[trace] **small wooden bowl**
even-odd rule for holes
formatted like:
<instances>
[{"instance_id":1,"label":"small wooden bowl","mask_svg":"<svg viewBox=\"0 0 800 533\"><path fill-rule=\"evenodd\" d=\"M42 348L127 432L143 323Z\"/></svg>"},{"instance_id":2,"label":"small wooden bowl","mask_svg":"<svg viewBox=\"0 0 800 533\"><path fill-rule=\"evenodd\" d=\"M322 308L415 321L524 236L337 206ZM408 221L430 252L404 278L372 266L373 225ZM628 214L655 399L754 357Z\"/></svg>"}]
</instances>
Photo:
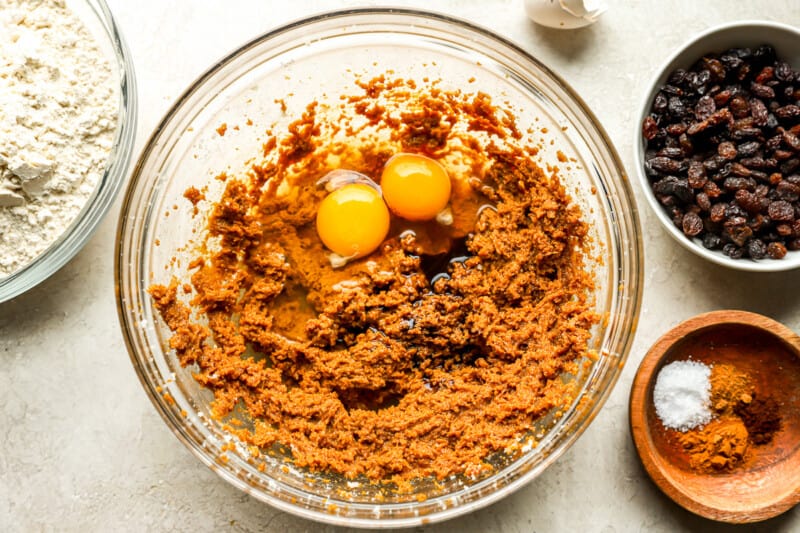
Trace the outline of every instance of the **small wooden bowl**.
<instances>
[{"instance_id":1,"label":"small wooden bowl","mask_svg":"<svg viewBox=\"0 0 800 533\"><path fill-rule=\"evenodd\" d=\"M630 426L637 450L644 467L652 479L667 496L686 509L705 518L728 523L747 523L765 520L784 512L800 502L800 337L783 325L769 318L749 312L726 310L699 315L680 324L659 339L642 360L632 385L630 400ZM757 396L770 396L778 403L782 426L770 443L750 447L750 454L745 463L729 471L718 473L701 473L688 466L686 454L677 443L674 430L665 429L655 412L653 393L656 377L663 366L677 360L686 360L691 355L693 360L709 364L729 364L749 374L753 379Z\"/></svg>"}]
</instances>

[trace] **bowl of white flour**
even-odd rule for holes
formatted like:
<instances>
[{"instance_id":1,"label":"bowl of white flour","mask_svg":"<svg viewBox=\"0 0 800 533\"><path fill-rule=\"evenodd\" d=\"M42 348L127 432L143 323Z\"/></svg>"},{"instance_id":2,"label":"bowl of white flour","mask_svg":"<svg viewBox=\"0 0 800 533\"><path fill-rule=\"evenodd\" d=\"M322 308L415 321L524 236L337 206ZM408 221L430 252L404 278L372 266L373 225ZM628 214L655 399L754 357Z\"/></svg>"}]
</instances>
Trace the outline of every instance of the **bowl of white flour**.
<instances>
[{"instance_id":1,"label":"bowl of white flour","mask_svg":"<svg viewBox=\"0 0 800 533\"><path fill-rule=\"evenodd\" d=\"M136 93L134 72L127 47L104 0L0 0L0 303L13 298L44 280L70 260L84 245L108 210L126 177L133 148L136 118Z\"/></svg>"}]
</instances>

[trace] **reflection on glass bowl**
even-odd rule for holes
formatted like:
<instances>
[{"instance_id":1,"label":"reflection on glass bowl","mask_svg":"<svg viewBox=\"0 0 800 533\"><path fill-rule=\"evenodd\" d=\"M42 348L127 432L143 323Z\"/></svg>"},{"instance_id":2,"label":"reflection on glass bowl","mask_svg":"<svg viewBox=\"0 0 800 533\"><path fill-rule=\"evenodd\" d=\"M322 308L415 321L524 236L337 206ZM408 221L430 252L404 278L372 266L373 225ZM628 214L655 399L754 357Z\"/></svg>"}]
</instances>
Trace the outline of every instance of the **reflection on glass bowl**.
<instances>
[{"instance_id":1,"label":"reflection on glass bowl","mask_svg":"<svg viewBox=\"0 0 800 533\"><path fill-rule=\"evenodd\" d=\"M444 520L490 504L537 476L573 443L596 415L620 373L633 336L640 303L642 254L635 203L618 157L598 122L571 89L539 62L511 44L473 25L439 15L399 9L359 9L320 15L268 33L230 54L194 83L163 120L144 151L127 192L119 223L116 265L120 318L132 361L149 396L174 433L201 460L234 486L283 510L318 521L361 527L401 527ZM298 470L278 455L258 462L210 415L209 404L213 396L192 378L191 368L182 368L168 345L170 333L156 313L146 289L153 283L186 276L183 267L192 255L182 247L202 226L189 209L172 209L175 204L187 204L183 194L189 186L208 187L207 197L220 193L213 177L222 170L236 172L261 145L257 135L237 132L236 141L217 135L218 127L248 117L267 125L296 118L308 101L324 98L334 99L352 89L352 71L368 79L389 70L401 78L434 78L451 88L475 87L524 112L518 116L521 131L546 129L554 144L547 143L537 156L541 164L556 164L565 152L576 160L560 177L588 220L597 260L592 265L597 280L596 309L602 316L590 342L595 358L585 361L584 371L575 377L580 393L559 417L546 417L530 430L537 436L537 444L516 458L498 458L493 471L479 478L452 477L435 483L419 482L411 493L385 493L376 484ZM286 96L285 114L273 102Z\"/></svg>"}]
</instances>

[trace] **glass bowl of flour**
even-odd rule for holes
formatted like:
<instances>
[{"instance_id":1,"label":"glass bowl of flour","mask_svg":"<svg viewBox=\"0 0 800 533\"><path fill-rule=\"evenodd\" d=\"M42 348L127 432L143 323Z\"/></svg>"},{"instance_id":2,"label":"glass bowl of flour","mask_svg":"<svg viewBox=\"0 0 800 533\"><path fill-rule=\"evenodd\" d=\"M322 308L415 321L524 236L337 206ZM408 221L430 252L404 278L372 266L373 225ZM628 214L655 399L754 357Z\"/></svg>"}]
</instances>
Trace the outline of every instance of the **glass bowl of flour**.
<instances>
[{"instance_id":1,"label":"glass bowl of flour","mask_svg":"<svg viewBox=\"0 0 800 533\"><path fill-rule=\"evenodd\" d=\"M32 3L28 0L0 0L0 303L26 291L50 276L71 259L86 243L110 207L126 176L133 148L136 118L136 93L134 72L127 46L104 0L43 0Z\"/></svg>"}]
</instances>

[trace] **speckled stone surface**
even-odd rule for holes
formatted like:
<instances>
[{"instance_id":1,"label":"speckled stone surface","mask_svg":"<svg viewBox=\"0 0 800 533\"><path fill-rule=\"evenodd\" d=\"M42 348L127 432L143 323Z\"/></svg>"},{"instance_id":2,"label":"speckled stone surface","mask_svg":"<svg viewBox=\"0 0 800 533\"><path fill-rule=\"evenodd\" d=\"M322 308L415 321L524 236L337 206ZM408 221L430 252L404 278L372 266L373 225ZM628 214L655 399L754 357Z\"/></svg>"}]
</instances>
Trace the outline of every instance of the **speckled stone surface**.
<instances>
[{"instance_id":1,"label":"speckled stone surface","mask_svg":"<svg viewBox=\"0 0 800 533\"><path fill-rule=\"evenodd\" d=\"M38 288L0 306L0 531L54 531L341 531L282 513L232 488L194 458L170 432L147 399L129 360L117 322L112 267L118 201L91 241L74 260ZM464 517L418 530L431 532L540 531L710 531L726 529L682 510L659 492L640 467L628 430L627 403L632 376L649 345L670 327L699 312L733 307L763 313L800 331L800 305L794 296L800 273L750 274L720 269L694 256L673 242L641 200L640 205L646 263L645 286L639 328L626 368L605 407L579 441L539 478L503 501ZM735 2L725 0L637 2L612 0L609 10L596 25L584 30L561 32L535 26L525 18L521 0L456 0L399 2L393 4L427 7L481 24L520 44L571 83L597 115L617 147L626 166L631 169L636 109L651 75L672 50L695 33L727 20L765 18L800 26L800 10L795 0ZM133 52L140 91L140 124L137 152L166 110L187 85L217 58L254 36L290 20L342 6L364 6L365 2L328 0L277 2L258 0L202 1L108 0ZM794 509L774 520L742 530L800 531L800 510Z\"/></svg>"}]
</instances>

